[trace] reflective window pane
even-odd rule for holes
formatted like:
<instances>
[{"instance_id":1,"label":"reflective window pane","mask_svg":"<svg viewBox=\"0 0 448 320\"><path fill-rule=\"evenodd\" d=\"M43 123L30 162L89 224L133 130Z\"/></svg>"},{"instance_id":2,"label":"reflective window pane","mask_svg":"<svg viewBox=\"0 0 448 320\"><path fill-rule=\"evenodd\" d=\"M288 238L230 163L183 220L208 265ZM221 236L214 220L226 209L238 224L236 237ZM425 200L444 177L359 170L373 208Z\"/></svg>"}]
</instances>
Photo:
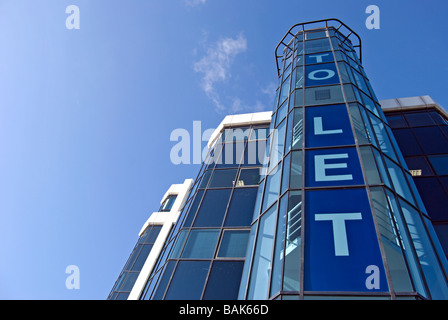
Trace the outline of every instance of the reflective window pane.
<instances>
[{"instance_id":1,"label":"reflective window pane","mask_svg":"<svg viewBox=\"0 0 448 320\"><path fill-rule=\"evenodd\" d=\"M387 115L387 120L389 124L392 128L400 128L407 127L407 123L406 122L401 114L397 114L399 115Z\"/></svg>"},{"instance_id":2,"label":"reflective window pane","mask_svg":"<svg viewBox=\"0 0 448 320\"><path fill-rule=\"evenodd\" d=\"M209 188L230 187L234 185L236 179L236 175L238 171L238 169L230 169L228 170L215 170L212 177L210 181Z\"/></svg>"},{"instance_id":3,"label":"reflective window pane","mask_svg":"<svg viewBox=\"0 0 448 320\"><path fill-rule=\"evenodd\" d=\"M435 171L437 175L448 175L448 155L438 155L436 156L428 156L429 160Z\"/></svg>"},{"instance_id":4,"label":"reflective window pane","mask_svg":"<svg viewBox=\"0 0 448 320\"><path fill-rule=\"evenodd\" d=\"M429 113L425 112L420 112L418 113L407 113L404 115L407 121L411 127L436 125Z\"/></svg>"},{"instance_id":5,"label":"reflective window pane","mask_svg":"<svg viewBox=\"0 0 448 320\"><path fill-rule=\"evenodd\" d=\"M303 172L302 163L302 151L293 151L291 155L291 162L290 183L290 188L293 189L301 188L302 186L302 176Z\"/></svg>"},{"instance_id":6,"label":"reflective window pane","mask_svg":"<svg viewBox=\"0 0 448 320\"><path fill-rule=\"evenodd\" d=\"M247 245L249 237L249 230L224 230L222 238L221 243L218 254L218 257L223 258L244 258L246 253Z\"/></svg>"},{"instance_id":7,"label":"reflective window pane","mask_svg":"<svg viewBox=\"0 0 448 320\"><path fill-rule=\"evenodd\" d=\"M179 261L166 295L165 299L170 300L199 300L201 297L204 284L209 269L210 261Z\"/></svg>"},{"instance_id":8,"label":"reflective window pane","mask_svg":"<svg viewBox=\"0 0 448 320\"><path fill-rule=\"evenodd\" d=\"M448 153L448 140L439 128L438 126L433 126L431 127L422 127L414 128L413 130L424 151L428 154L443 153Z\"/></svg>"},{"instance_id":9,"label":"reflective window pane","mask_svg":"<svg viewBox=\"0 0 448 320\"><path fill-rule=\"evenodd\" d=\"M214 253L216 244L219 234L219 229L195 229L191 230L187 240L183 251L181 256L182 258L197 259L209 259L213 258Z\"/></svg>"},{"instance_id":10,"label":"reflective window pane","mask_svg":"<svg viewBox=\"0 0 448 320\"><path fill-rule=\"evenodd\" d=\"M226 210L230 195L232 189L219 189L215 190L208 190L205 195L201 206L198 211L198 213L194 223L194 227L220 227ZM210 212L215 212L211 216Z\"/></svg>"},{"instance_id":11,"label":"reflective window pane","mask_svg":"<svg viewBox=\"0 0 448 320\"><path fill-rule=\"evenodd\" d=\"M407 157L405 160L408 166L410 172L412 176L422 176L433 175L432 169L431 168L428 162L425 157Z\"/></svg>"},{"instance_id":12,"label":"reflective window pane","mask_svg":"<svg viewBox=\"0 0 448 320\"><path fill-rule=\"evenodd\" d=\"M204 295L204 300L236 300L238 297L238 292L244 263L240 261L215 261L212 266L207 284Z\"/></svg>"},{"instance_id":13,"label":"reflective window pane","mask_svg":"<svg viewBox=\"0 0 448 320\"><path fill-rule=\"evenodd\" d=\"M404 156L423 155L423 151L420 146L418 142L411 129L394 129L393 132L401 151L403 155Z\"/></svg>"},{"instance_id":14,"label":"reflective window pane","mask_svg":"<svg viewBox=\"0 0 448 320\"><path fill-rule=\"evenodd\" d=\"M272 248L276 223L276 206L274 206L261 217L259 229L257 237L257 242L253 259L251 277L248 292L248 299L252 300L261 299L266 299L268 295L268 289L270 276L272 252L273 246Z\"/></svg>"},{"instance_id":15,"label":"reflective window pane","mask_svg":"<svg viewBox=\"0 0 448 320\"><path fill-rule=\"evenodd\" d=\"M250 226L252 219L258 188L239 188L234 190L225 221L224 226Z\"/></svg>"}]
</instances>

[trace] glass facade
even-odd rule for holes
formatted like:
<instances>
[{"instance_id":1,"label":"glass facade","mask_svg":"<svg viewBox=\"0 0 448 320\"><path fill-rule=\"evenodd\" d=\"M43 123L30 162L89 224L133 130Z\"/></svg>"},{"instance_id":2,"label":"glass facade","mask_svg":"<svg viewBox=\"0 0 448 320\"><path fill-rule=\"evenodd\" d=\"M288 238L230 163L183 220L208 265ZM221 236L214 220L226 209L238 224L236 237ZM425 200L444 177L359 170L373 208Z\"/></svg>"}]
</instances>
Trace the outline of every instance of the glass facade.
<instances>
[{"instance_id":1,"label":"glass facade","mask_svg":"<svg viewBox=\"0 0 448 320\"><path fill-rule=\"evenodd\" d=\"M191 190L183 210L162 251L161 257L151 275L141 299L158 299L175 300L183 299L196 300L219 300L223 299L230 300L237 299L242 272L250 233L250 229L259 185L261 164L265 156L267 133L269 129L268 125L236 127L224 130L211 149Z\"/></svg>"},{"instance_id":2,"label":"glass facade","mask_svg":"<svg viewBox=\"0 0 448 320\"><path fill-rule=\"evenodd\" d=\"M152 248L157 238L162 227L153 225L148 227L144 233L140 237L122 271L112 289L107 299L110 300L125 300L127 299Z\"/></svg>"},{"instance_id":3,"label":"glass facade","mask_svg":"<svg viewBox=\"0 0 448 320\"><path fill-rule=\"evenodd\" d=\"M396 127L389 125L361 64L360 58L360 41L356 34L341 23L334 27L325 19L323 27L305 29L308 23L293 26L282 40L276 50L279 81L270 125L237 124L222 130L210 149L177 221L168 237L140 298L147 300L186 300L345 299L448 299L447 262L415 183L408 169L408 157L413 148L401 152L394 136ZM421 172L440 172L439 182L443 185L445 152L438 152L432 157L411 160L426 165ZM419 148L434 148L434 142L426 141ZM441 123L434 125L444 136L447 132ZM403 131L402 135L416 139L413 133ZM426 137L434 133L426 124ZM403 125L406 120L396 117L395 122ZM417 117L409 121L425 121ZM411 154L415 159L423 154Z\"/></svg>"},{"instance_id":4,"label":"glass facade","mask_svg":"<svg viewBox=\"0 0 448 320\"><path fill-rule=\"evenodd\" d=\"M446 260L432 231L427 213L399 148L357 55L361 45L351 44L358 39L350 32L348 37L325 22L325 27L305 31L305 24L296 25L303 28L296 33L291 29L277 48L279 83L268 143L270 147L267 160L264 165L251 228L250 240L238 297L244 299L327 299L331 297L382 299L418 298L429 299L448 299ZM423 136L428 138L436 135L433 128L425 127ZM442 172L444 157L431 158ZM434 148L437 143L427 140L425 148ZM442 129L436 127L438 135L444 135Z\"/></svg>"},{"instance_id":5,"label":"glass facade","mask_svg":"<svg viewBox=\"0 0 448 320\"><path fill-rule=\"evenodd\" d=\"M402 152L405 160L430 218L446 255L448 256L448 118L434 107L431 108L417 109L407 109L403 108L399 111L389 111L385 110L386 116Z\"/></svg>"}]
</instances>

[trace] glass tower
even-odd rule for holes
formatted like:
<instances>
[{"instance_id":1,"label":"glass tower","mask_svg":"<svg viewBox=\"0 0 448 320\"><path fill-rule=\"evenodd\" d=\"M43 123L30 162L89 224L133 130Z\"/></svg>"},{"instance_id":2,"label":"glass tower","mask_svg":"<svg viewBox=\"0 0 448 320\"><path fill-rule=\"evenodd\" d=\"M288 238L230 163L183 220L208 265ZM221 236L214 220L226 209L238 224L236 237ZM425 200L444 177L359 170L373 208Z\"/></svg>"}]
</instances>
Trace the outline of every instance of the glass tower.
<instances>
[{"instance_id":1,"label":"glass tower","mask_svg":"<svg viewBox=\"0 0 448 320\"><path fill-rule=\"evenodd\" d=\"M318 299L342 297L349 298L388 299L411 298L448 299L446 261L409 171L361 64L361 40L354 32L338 20L325 20L295 25L289 30L276 49L279 83L269 139L271 146L261 179L238 299Z\"/></svg>"},{"instance_id":2,"label":"glass tower","mask_svg":"<svg viewBox=\"0 0 448 320\"><path fill-rule=\"evenodd\" d=\"M145 278L146 282L135 298L150 300L295 299L448 299L447 261L400 149L361 64L361 40L353 31L337 19L297 24L289 30L275 49L279 83L273 112L227 116L209 140L209 150L176 223L172 228Z\"/></svg>"}]
</instances>

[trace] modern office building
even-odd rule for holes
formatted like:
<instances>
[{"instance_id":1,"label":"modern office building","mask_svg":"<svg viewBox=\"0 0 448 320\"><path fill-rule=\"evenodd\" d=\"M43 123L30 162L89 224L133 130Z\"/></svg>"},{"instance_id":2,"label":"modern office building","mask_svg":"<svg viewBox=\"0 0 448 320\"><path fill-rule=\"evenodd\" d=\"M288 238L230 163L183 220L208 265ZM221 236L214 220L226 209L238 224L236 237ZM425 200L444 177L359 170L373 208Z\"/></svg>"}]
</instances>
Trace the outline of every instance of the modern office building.
<instances>
[{"instance_id":1,"label":"modern office building","mask_svg":"<svg viewBox=\"0 0 448 320\"><path fill-rule=\"evenodd\" d=\"M429 96L419 96L406 98L385 100L381 101L381 105L391 127L418 190L446 255L448 255L448 113Z\"/></svg>"},{"instance_id":2,"label":"modern office building","mask_svg":"<svg viewBox=\"0 0 448 320\"><path fill-rule=\"evenodd\" d=\"M138 240L122 271L112 289L107 299L110 300L119 300L134 299L139 297L148 278L172 228L175 223L184 204L193 180L188 179L182 184L173 184L166 192L162 199L160 208L157 212L153 212L143 226L138 234Z\"/></svg>"},{"instance_id":3,"label":"modern office building","mask_svg":"<svg viewBox=\"0 0 448 320\"><path fill-rule=\"evenodd\" d=\"M338 299L448 299L447 261L401 151L361 64L361 39L340 21L332 19L294 25L275 48L279 83L273 112L227 116L209 140L209 152L191 188L182 210L154 259L145 259L150 271L138 277L139 289L131 288L129 299L169 300ZM111 294L125 292L119 278ZM122 274L132 271L126 266Z\"/></svg>"}]
</instances>

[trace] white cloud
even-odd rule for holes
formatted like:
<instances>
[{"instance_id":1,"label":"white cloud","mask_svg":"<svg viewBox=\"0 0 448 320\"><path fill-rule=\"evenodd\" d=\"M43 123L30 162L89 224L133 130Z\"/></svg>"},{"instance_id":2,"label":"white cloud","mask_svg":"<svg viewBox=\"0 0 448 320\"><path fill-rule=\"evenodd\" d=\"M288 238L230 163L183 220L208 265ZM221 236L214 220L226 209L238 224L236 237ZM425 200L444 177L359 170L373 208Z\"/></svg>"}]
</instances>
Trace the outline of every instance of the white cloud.
<instances>
[{"instance_id":1,"label":"white cloud","mask_svg":"<svg viewBox=\"0 0 448 320\"><path fill-rule=\"evenodd\" d=\"M184 0L184 3L189 6L192 7L199 6L197 5L205 4L206 0Z\"/></svg>"},{"instance_id":2,"label":"white cloud","mask_svg":"<svg viewBox=\"0 0 448 320\"><path fill-rule=\"evenodd\" d=\"M226 38L217 42L214 47L208 49L206 55L200 60L194 64L194 71L203 74L201 87L207 95L214 103L216 105L217 111L222 111L225 107L221 104L219 95L215 89L215 83L224 81L230 77L231 75L229 70L232 62L234 60L235 56L247 50L247 42L245 37L241 34L236 38ZM236 109L238 109L238 102L236 102Z\"/></svg>"}]
</instances>

